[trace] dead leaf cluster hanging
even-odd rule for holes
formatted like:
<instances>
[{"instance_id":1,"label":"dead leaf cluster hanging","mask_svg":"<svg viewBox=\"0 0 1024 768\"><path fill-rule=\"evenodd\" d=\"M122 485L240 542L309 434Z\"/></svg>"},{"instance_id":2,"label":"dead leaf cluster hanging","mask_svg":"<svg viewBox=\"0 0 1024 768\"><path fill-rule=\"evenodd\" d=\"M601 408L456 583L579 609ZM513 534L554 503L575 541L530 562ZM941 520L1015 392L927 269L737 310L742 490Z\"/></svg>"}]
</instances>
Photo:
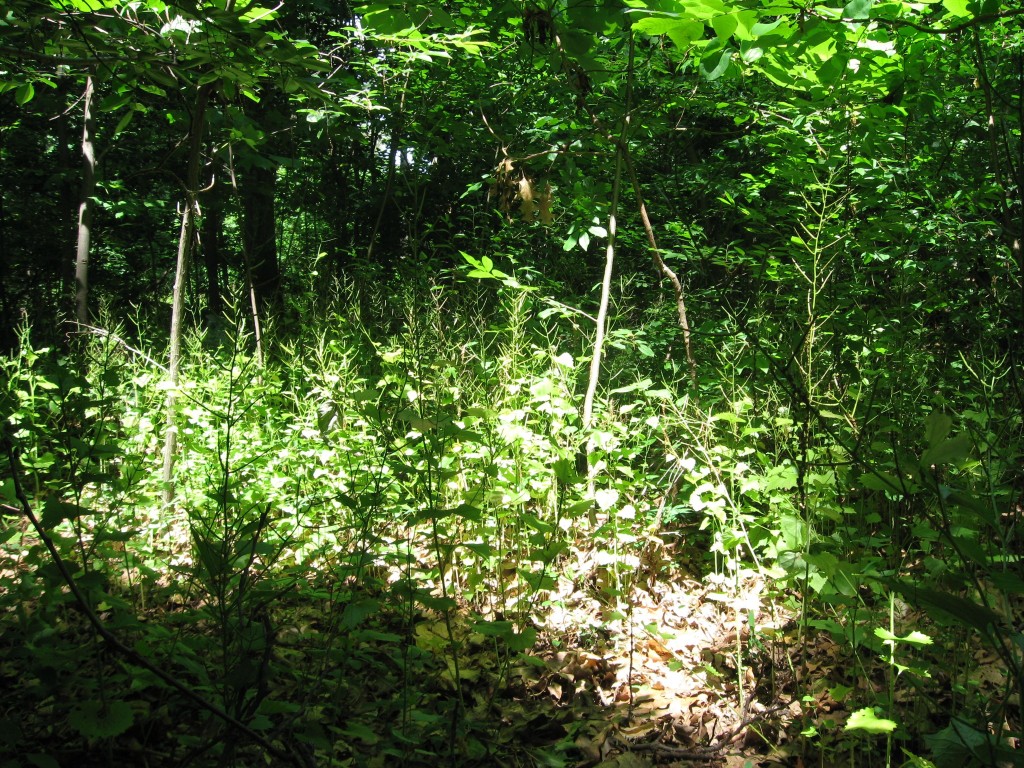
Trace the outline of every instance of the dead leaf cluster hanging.
<instances>
[{"instance_id":1,"label":"dead leaf cluster hanging","mask_svg":"<svg viewBox=\"0 0 1024 768\"><path fill-rule=\"evenodd\" d=\"M586 99L592 91L592 84L588 72L582 67L577 64L571 64L568 70L568 77L569 83L576 95L576 103L577 109L583 109L585 105Z\"/></svg>"},{"instance_id":2,"label":"dead leaf cluster hanging","mask_svg":"<svg viewBox=\"0 0 1024 768\"><path fill-rule=\"evenodd\" d=\"M532 45L546 46L550 42L555 41L555 26L550 10L532 6L523 10L523 27L525 40Z\"/></svg>"},{"instance_id":3,"label":"dead leaf cluster hanging","mask_svg":"<svg viewBox=\"0 0 1024 768\"><path fill-rule=\"evenodd\" d=\"M496 169L488 191L488 201L494 201L499 209L503 212L508 213L516 203L519 191L519 186L512 160L506 155Z\"/></svg>"},{"instance_id":4,"label":"dead leaf cluster hanging","mask_svg":"<svg viewBox=\"0 0 1024 768\"><path fill-rule=\"evenodd\" d=\"M531 185L529 205L526 196L522 197L521 213L524 221L530 222L538 220L545 226L551 225L554 220L552 211L553 191L549 183L545 182L544 187L539 189Z\"/></svg>"},{"instance_id":5,"label":"dead leaf cluster hanging","mask_svg":"<svg viewBox=\"0 0 1024 768\"><path fill-rule=\"evenodd\" d=\"M521 220L527 224L538 220L545 225L551 225L554 220L552 209L553 199L553 191L550 183L546 182L541 187L525 170L515 169L512 159L505 157L497 168L488 193L488 199L496 201L500 210L509 215L518 206Z\"/></svg>"}]
</instances>

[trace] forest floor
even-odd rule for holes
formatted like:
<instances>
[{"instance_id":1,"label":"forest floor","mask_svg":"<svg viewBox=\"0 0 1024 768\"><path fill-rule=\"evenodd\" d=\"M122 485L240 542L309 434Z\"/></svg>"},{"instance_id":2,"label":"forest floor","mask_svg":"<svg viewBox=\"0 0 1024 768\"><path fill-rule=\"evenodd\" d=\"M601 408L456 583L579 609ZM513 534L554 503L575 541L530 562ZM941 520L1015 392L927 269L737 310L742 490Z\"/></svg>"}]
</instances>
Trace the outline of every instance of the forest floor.
<instances>
[{"instance_id":1,"label":"forest floor","mask_svg":"<svg viewBox=\"0 0 1024 768\"><path fill-rule=\"evenodd\" d=\"M676 554L661 550L656 572L675 575L634 584L628 599L608 600L608 571L580 551L571 570L585 579L559 578L532 621L536 642L521 654L480 633L481 619L503 623L506 617L477 605L474 610L395 609L396 573L384 574L375 592L338 584L305 584L265 606L264 626L272 626L273 643L263 646L261 672L240 698L253 703L234 709L253 729L280 744L299 744L304 764L350 766L592 766L626 768L697 765L751 768L847 764L884 765L885 736L843 736L842 727L854 708L881 695L886 685L884 660L799 620L799 607L751 570L731 578L689 575ZM278 765L210 718L200 726L194 706L105 649L63 589L60 599L26 592L37 576L14 556L0 574L4 611L0 621L0 748L0 767ZM216 681L217 623L203 600L183 601L181 586L166 578L134 622L123 617L115 599L96 610L108 625L137 637L136 648L154 648L168 670L228 709L232 685ZM949 680L932 679L925 688L900 690L897 699L905 704L926 691L918 727L947 702ZM1006 677L996 663L978 651L973 678L996 689ZM502 586L506 606L515 604L515 579ZM108 703L126 702L121 716ZM919 626L923 615L903 616Z\"/></svg>"}]
</instances>

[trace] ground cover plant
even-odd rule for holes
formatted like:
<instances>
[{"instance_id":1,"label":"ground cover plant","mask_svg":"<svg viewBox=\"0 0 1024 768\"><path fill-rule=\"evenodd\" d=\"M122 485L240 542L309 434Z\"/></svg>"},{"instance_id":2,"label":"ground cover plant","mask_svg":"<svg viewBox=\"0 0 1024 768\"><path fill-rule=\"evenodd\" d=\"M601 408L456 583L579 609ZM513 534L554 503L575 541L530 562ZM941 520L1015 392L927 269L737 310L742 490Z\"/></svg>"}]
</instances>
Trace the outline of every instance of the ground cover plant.
<instances>
[{"instance_id":1,"label":"ground cover plant","mask_svg":"<svg viewBox=\"0 0 1024 768\"><path fill-rule=\"evenodd\" d=\"M677 2L373 4L13 0L0 15L0 752L2 768L77 766L1002 766L1020 765L1024 684L1021 341L1024 330L1022 11L1008 4Z\"/></svg>"}]
</instances>

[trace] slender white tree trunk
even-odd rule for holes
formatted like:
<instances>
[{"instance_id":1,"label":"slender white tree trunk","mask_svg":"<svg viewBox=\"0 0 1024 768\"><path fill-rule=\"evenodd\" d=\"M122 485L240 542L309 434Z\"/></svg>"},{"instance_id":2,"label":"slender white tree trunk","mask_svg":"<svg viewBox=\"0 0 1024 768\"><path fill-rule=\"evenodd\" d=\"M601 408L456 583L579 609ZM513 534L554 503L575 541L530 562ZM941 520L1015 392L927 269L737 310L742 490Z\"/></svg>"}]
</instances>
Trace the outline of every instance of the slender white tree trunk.
<instances>
[{"instance_id":1,"label":"slender white tree trunk","mask_svg":"<svg viewBox=\"0 0 1024 768\"><path fill-rule=\"evenodd\" d=\"M201 154L207 104L212 90L211 85L205 85L200 88L194 104L191 125L187 174L185 182L185 198L180 230L172 303L168 369L162 480L164 488L164 503L170 505L176 496L173 472L177 447L177 428L176 405L181 359L182 326L185 294L195 235L198 212L199 177Z\"/></svg>"},{"instance_id":2,"label":"slender white tree trunk","mask_svg":"<svg viewBox=\"0 0 1024 768\"><path fill-rule=\"evenodd\" d=\"M83 173L79 201L76 256L75 265L75 307L77 323L84 325L89 323L88 298L89 285L88 278L93 204L93 195L95 190L96 162L94 143L95 119L93 107L94 89L94 82L91 76L86 79L85 91L83 98L83 130L82 139Z\"/></svg>"}]
</instances>

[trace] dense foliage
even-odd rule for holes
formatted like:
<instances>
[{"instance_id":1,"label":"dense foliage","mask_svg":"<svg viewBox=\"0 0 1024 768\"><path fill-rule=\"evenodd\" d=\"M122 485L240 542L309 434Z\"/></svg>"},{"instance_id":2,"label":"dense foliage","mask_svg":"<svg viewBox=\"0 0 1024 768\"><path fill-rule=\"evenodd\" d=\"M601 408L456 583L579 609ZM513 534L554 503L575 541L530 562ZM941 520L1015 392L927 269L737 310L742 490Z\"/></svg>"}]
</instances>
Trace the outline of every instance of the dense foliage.
<instances>
[{"instance_id":1,"label":"dense foliage","mask_svg":"<svg viewBox=\"0 0 1024 768\"><path fill-rule=\"evenodd\" d=\"M759 0L619 0L429 4L294 0L270 8L234 0L8 0L0 23L0 767L82 765L566 766L711 765L999 766L1024 764L1024 472L1024 198L1024 9L989 0L802 2Z\"/></svg>"}]
</instances>

